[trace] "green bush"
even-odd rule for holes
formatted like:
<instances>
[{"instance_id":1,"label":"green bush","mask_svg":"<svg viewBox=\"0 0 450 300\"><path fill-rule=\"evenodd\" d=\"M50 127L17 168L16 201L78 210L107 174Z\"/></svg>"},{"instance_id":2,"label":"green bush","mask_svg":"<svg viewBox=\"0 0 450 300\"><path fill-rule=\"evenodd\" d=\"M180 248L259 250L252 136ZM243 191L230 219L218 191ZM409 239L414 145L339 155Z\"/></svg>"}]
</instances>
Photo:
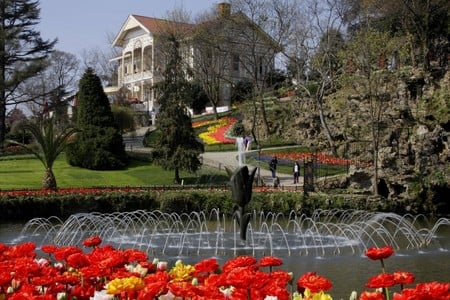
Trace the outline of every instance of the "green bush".
<instances>
[{"instance_id":1,"label":"green bush","mask_svg":"<svg viewBox=\"0 0 450 300\"><path fill-rule=\"evenodd\" d=\"M155 188L154 190L149 189L133 190L123 190L87 193L78 192L65 194L52 193L18 193L18 195L0 194L0 209L2 213L2 220L26 220L37 217L45 217L56 216L62 218L66 218L75 213L94 212L106 213L141 210L153 211L158 210L178 214L203 211L208 214L214 209L226 215L231 216L237 207L231 198L231 190L205 189L159 190ZM384 211L406 213L405 207L412 205L414 203L404 203L400 206L394 201L388 202L384 200L370 199L363 197L344 197L340 195L311 194L307 197L302 193L285 191L279 192L253 192L252 199L246 208L247 212L275 212L287 215L293 211L303 214L310 215L318 209L350 209ZM429 207L421 206L416 213L427 213L426 209L433 210Z\"/></svg>"},{"instance_id":2,"label":"green bush","mask_svg":"<svg viewBox=\"0 0 450 300\"><path fill-rule=\"evenodd\" d=\"M245 134L245 128L241 121L239 121L234 124L233 125L230 130L230 135L232 136L239 137L243 137Z\"/></svg>"},{"instance_id":3,"label":"green bush","mask_svg":"<svg viewBox=\"0 0 450 300\"><path fill-rule=\"evenodd\" d=\"M199 210L198 203L192 194L185 193L181 194L178 192L167 192L162 194L161 193L160 202L160 210L163 212L189 213L190 212Z\"/></svg>"},{"instance_id":4,"label":"green bush","mask_svg":"<svg viewBox=\"0 0 450 300\"><path fill-rule=\"evenodd\" d=\"M118 128L121 133L125 132L134 131L135 129L134 116L134 112L131 108L123 106L116 105L112 105L111 110L113 114L115 123L117 124Z\"/></svg>"},{"instance_id":5,"label":"green bush","mask_svg":"<svg viewBox=\"0 0 450 300\"><path fill-rule=\"evenodd\" d=\"M73 142L67 147L66 156L68 163L73 166L77 166L93 170L110 170L123 169L126 165L128 161L121 136L115 128L109 127L86 126L81 133L77 134Z\"/></svg>"},{"instance_id":6,"label":"green bush","mask_svg":"<svg viewBox=\"0 0 450 300\"><path fill-rule=\"evenodd\" d=\"M158 129L155 130L146 132L143 138L143 146L146 147L154 147L159 139L161 134L161 131Z\"/></svg>"}]
</instances>

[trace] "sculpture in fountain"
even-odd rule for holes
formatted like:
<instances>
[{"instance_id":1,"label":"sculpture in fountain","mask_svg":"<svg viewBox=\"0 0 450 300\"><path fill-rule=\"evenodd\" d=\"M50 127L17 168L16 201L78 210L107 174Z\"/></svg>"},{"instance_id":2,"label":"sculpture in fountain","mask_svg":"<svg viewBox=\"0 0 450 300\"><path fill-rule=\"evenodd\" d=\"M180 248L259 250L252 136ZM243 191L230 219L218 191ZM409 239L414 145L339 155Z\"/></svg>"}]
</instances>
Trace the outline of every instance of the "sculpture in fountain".
<instances>
[{"instance_id":1,"label":"sculpture in fountain","mask_svg":"<svg viewBox=\"0 0 450 300\"><path fill-rule=\"evenodd\" d=\"M228 174L230 178L229 182L231 186L233 200L238 207L234 214L235 217L240 227L240 237L242 240L246 240L247 227L250 220L251 214L246 212L246 205L250 202L252 195L252 187L256 171L255 167L251 172L247 166L238 167L233 173L230 169L226 168Z\"/></svg>"}]
</instances>

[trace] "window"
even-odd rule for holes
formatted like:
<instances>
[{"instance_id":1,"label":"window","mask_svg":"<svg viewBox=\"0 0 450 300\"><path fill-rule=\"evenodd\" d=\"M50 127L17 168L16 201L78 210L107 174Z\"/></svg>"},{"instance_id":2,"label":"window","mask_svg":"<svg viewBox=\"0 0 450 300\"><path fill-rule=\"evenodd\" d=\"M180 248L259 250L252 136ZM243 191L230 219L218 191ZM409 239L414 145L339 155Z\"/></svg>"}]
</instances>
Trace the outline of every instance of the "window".
<instances>
[{"instance_id":1,"label":"window","mask_svg":"<svg viewBox=\"0 0 450 300\"><path fill-rule=\"evenodd\" d=\"M259 75L263 75L264 68L263 67L263 58L261 55L259 58Z\"/></svg>"},{"instance_id":2,"label":"window","mask_svg":"<svg viewBox=\"0 0 450 300\"><path fill-rule=\"evenodd\" d=\"M232 65L233 71L239 71L239 61L240 63L239 55L235 54L234 54L232 58Z\"/></svg>"}]
</instances>

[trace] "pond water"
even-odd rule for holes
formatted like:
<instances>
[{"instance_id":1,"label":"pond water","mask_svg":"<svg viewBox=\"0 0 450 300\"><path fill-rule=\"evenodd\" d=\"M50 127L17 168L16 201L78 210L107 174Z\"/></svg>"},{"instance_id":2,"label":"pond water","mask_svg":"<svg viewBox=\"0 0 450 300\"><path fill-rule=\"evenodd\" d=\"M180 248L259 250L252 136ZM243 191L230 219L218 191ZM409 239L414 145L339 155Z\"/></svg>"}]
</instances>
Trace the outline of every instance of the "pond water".
<instances>
[{"instance_id":1,"label":"pond water","mask_svg":"<svg viewBox=\"0 0 450 300\"><path fill-rule=\"evenodd\" d=\"M133 212L110 214L77 214L64 221L56 218L42 219L34 219L27 222L0 223L0 243L13 244L34 240L38 247L43 244L78 245L88 236L100 235L105 243L111 244L118 248L135 248L147 251L150 257L168 261L171 265L178 259L193 264L204 258L216 257L222 265L227 259L240 255L252 255L259 258L265 255L272 255L282 258L284 263L280 268L294 273L295 279L307 272L315 272L328 278L334 283L330 293L334 299L347 299L352 290L363 291L369 278L381 272L380 262L367 259L364 254L367 247L391 245L396 249L394 255L385 261L387 272L402 271L412 272L416 277L416 282L426 282L431 281L450 282L450 219L428 220L423 216L400 216L393 214L360 212L356 211L319 211L312 217L291 215L286 217L275 214L253 215L247 233L247 241L239 240L239 228L234 221L227 219L217 212L207 215L196 213L182 215L137 211Z\"/></svg>"}]
</instances>

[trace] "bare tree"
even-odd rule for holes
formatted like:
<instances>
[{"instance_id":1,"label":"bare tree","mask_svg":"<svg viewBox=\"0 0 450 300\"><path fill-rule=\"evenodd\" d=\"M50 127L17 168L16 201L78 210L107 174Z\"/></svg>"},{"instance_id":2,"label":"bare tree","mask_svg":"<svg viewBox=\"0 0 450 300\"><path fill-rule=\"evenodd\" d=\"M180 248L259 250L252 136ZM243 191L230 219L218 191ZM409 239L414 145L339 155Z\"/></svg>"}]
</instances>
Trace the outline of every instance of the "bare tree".
<instances>
[{"instance_id":1,"label":"bare tree","mask_svg":"<svg viewBox=\"0 0 450 300\"><path fill-rule=\"evenodd\" d=\"M358 124L368 124L358 130L358 135L369 136L372 150L373 166L374 171L373 176L373 193L378 196L379 166L379 162L378 158L383 136L391 121L388 112L393 103L390 95L395 95L398 90L402 75L399 70L389 70L384 59L386 53L391 53L395 51L402 53L408 52L402 49L407 44L402 40L393 38L386 32L375 31L368 22L365 27L360 29L357 34L346 47L342 54L344 64L352 66L351 70L341 75L341 83L348 87L352 87L355 92L356 97L353 101L349 101L348 105L353 105L353 109L361 109L357 115L359 117ZM352 104L357 101L361 102L356 105Z\"/></svg>"},{"instance_id":2,"label":"bare tree","mask_svg":"<svg viewBox=\"0 0 450 300\"><path fill-rule=\"evenodd\" d=\"M67 108L68 104L65 98L68 94L72 93L76 90L79 68L79 61L75 55L65 52L59 51L55 51L48 57L48 67L26 82L20 90L27 98L32 100L27 105L33 115L40 118L52 111L55 115L55 122L58 124L67 122Z\"/></svg>"},{"instance_id":3,"label":"bare tree","mask_svg":"<svg viewBox=\"0 0 450 300\"><path fill-rule=\"evenodd\" d=\"M291 36L291 46L286 49L285 53L288 58L291 69L295 70L295 83L300 92L300 94L313 101L320 119L321 126L325 135L330 149L333 154L337 157L337 151L332 132L325 117L326 104L325 99L328 94L334 90L336 78L340 68L338 54L344 45L344 38L341 33L342 25L342 18L341 7L338 0L330 0L324 1L314 0L310 0L305 2L302 21L298 25L295 31L295 35Z\"/></svg>"},{"instance_id":4,"label":"bare tree","mask_svg":"<svg viewBox=\"0 0 450 300\"><path fill-rule=\"evenodd\" d=\"M225 18L217 18L217 14L214 12L207 14L203 14L197 21L198 25L195 28L194 34L192 39L195 46L194 53L194 77L201 85L212 107L216 119L219 119L217 108L222 98L222 88L225 84L230 86L233 80L227 75L230 73L232 57L232 53L230 50L232 47L232 37L229 19Z\"/></svg>"},{"instance_id":5,"label":"bare tree","mask_svg":"<svg viewBox=\"0 0 450 300\"><path fill-rule=\"evenodd\" d=\"M442 53L446 51L440 47L444 46L448 48L449 40L449 18L450 2L446 0L410 0L406 1L388 0L363 1L347 0L340 0L344 9L344 21L349 24L351 28L356 29L364 25L365 22L372 22L372 26L376 26L378 30L394 33L400 33L408 38L407 42L410 44L410 61L413 66L423 65L427 69L430 65L430 59L437 54L442 61L441 63L446 63L448 53Z\"/></svg>"},{"instance_id":6,"label":"bare tree","mask_svg":"<svg viewBox=\"0 0 450 300\"><path fill-rule=\"evenodd\" d=\"M296 20L299 16L298 11L299 4L294 0L275 0L271 1L265 0L233 0L231 2L233 9L245 15L246 17L236 19L233 34L238 40L234 48L234 52L239 60L239 64L252 82L254 91L253 104L254 111L253 115L252 134L258 144L255 128L257 123L257 116L261 115L261 120L267 133L271 133L272 129L268 121L264 94L271 89L267 79L275 70L274 62L277 58L277 54L288 44L290 35Z\"/></svg>"},{"instance_id":7,"label":"bare tree","mask_svg":"<svg viewBox=\"0 0 450 300\"><path fill-rule=\"evenodd\" d=\"M88 50L83 50L81 57L82 61L83 69L92 68L102 81L104 86L112 86L117 84L118 76L117 71L117 62L113 62L109 61L117 54L113 50L105 52L99 48L93 48Z\"/></svg>"}]
</instances>

